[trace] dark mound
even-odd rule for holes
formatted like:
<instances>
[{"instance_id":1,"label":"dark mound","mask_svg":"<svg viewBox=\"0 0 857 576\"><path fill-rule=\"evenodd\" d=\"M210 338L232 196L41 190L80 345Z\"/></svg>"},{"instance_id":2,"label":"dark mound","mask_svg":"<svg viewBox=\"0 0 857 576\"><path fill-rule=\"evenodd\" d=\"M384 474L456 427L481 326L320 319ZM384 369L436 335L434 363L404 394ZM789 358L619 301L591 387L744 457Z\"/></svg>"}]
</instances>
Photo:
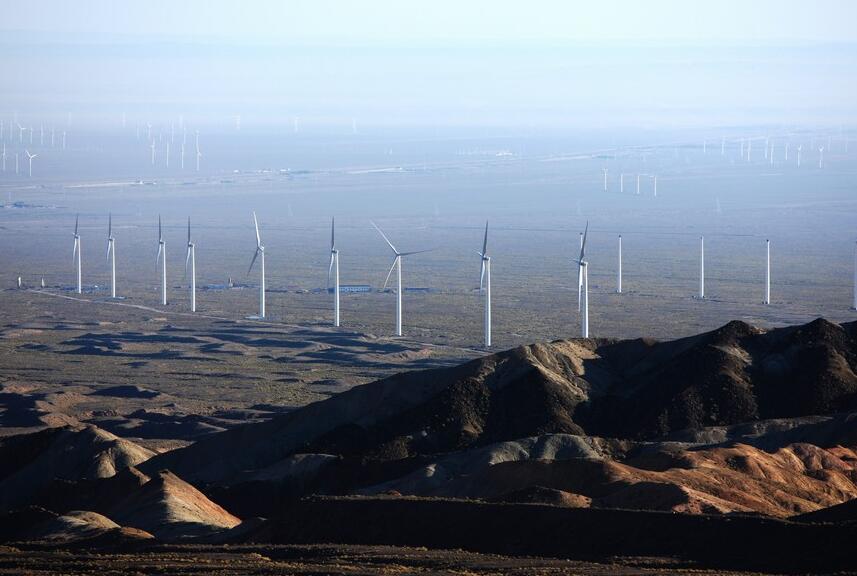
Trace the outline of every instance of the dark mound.
<instances>
[{"instance_id":1,"label":"dark mound","mask_svg":"<svg viewBox=\"0 0 857 576\"><path fill-rule=\"evenodd\" d=\"M857 499L853 499L844 503L819 510L791 517L790 520L799 522L818 523L849 523L857 525Z\"/></svg>"},{"instance_id":2,"label":"dark mound","mask_svg":"<svg viewBox=\"0 0 857 576\"><path fill-rule=\"evenodd\" d=\"M572 340L526 346L481 358L456 367L410 372L365 385L263 423L245 426L203 438L192 446L156 457L142 467L145 472L168 467L187 479L227 483L241 471L267 467L295 453L322 453L366 461L418 461L421 457L547 433L566 433L641 440L665 439L675 432L779 418L857 410L857 324L836 325L821 319L803 326L763 331L741 322L732 322L715 331L674 341L630 340Z\"/></svg>"}]
</instances>

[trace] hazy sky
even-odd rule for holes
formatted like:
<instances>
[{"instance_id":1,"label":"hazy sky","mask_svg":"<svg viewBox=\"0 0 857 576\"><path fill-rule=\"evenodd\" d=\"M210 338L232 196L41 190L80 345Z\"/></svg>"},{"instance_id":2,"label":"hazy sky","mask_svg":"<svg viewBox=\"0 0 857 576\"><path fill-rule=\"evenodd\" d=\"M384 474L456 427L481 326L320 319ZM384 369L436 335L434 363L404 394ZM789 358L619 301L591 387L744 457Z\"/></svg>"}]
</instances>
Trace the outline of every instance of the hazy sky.
<instances>
[{"instance_id":1,"label":"hazy sky","mask_svg":"<svg viewBox=\"0 0 857 576\"><path fill-rule=\"evenodd\" d=\"M546 126L587 125L706 125L752 123L799 123L852 124L857 106L857 0L730 0L454 1L409 2L404 0L206 1L31 0L5 3L0 20L0 114L84 114L154 118L182 114L208 120L241 114L248 126L285 121L298 114L308 122L372 123Z\"/></svg>"},{"instance_id":2,"label":"hazy sky","mask_svg":"<svg viewBox=\"0 0 857 576\"><path fill-rule=\"evenodd\" d=\"M850 42L856 39L857 3L852 0L544 0L442 0L420 1L396 0L144 0L52 0L30 0L26 2L6 2L0 29L97 34L163 35L182 37L217 36L241 43L278 40L359 41L398 41L483 39L626 40L755 41L796 40Z\"/></svg>"}]
</instances>

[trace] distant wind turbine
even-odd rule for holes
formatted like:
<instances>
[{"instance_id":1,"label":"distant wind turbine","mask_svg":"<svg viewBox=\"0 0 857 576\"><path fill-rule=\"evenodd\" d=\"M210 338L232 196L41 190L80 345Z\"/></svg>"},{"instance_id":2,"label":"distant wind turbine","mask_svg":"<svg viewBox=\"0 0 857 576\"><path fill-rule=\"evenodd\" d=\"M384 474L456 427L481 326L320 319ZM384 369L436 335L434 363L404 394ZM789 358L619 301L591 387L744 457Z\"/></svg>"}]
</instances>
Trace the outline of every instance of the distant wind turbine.
<instances>
[{"instance_id":1,"label":"distant wind turbine","mask_svg":"<svg viewBox=\"0 0 857 576\"><path fill-rule=\"evenodd\" d=\"M624 173L620 173L620 193L624 193Z\"/></svg>"},{"instance_id":2,"label":"distant wind turbine","mask_svg":"<svg viewBox=\"0 0 857 576\"><path fill-rule=\"evenodd\" d=\"M265 319L265 249L261 241L257 217L254 211L253 214L256 238L256 248L247 274L249 275L257 258L260 257L260 268L261 276L260 283L259 306L259 318Z\"/></svg>"},{"instance_id":3,"label":"distant wind turbine","mask_svg":"<svg viewBox=\"0 0 857 576\"><path fill-rule=\"evenodd\" d=\"M802 144L799 144L797 148L797 166L798 168L802 165L801 164Z\"/></svg>"},{"instance_id":4,"label":"distant wind turbine","mask_svg":"<svg viewBox=\"0 0 857 576\"><path fill-rule=\"evenodd\" d=\"M579 274L582 279L582 296L581 319L581 338L589 338L589 322L588 299L588 263L585 258L585 248L588 231L588 221L583 234L579 257L575 262L578 264Z\"/></svg>"},{"instance_id":5,"label":"distant wind turbine","mask_svg":"<svg viewBox=\"0 0 857 576\"><path fill-rule=\"evenodd\" d=\"M328 273L328 290L330 289L331 279L331 275L333 275L334 281L333 285L334 297L334 327L340 327L340 286L339 263L339 251L336 247L335 240L335 218L331 218L331 225L330 254L330 263Z\"/></svg>"},{"instance_id":6,"label":"distant wind turbine","mask_svg":"<svg viewBox=\"0 0 857 576\"><path fill-rule=\"evenodd\" d=\"M73 236L74 240L73 251L73 261L76 267L76 292L81 295L82 291L82 277L81 254L81 238L79 234L79 215L76 216L75 227Z\"/></svg>"},{"instance_id":7,"label":"distant wind turbine","mask_svg":"<svg viewBox=\"0 0 857 576\"><path fill-rule=\"evenodd\" d=\"M819 147L819 169L823 168L824 162L824 146L820 146L822 147Z\"/></svg>"},{"instance_id":8,"label":"distant wind turbine","mask_svg":"<svg viewBox=\"0 0 857 576\"><path fill-rule=\"evenodd\" d=\"M32 167L33 159L39 156L37 155L39 154L33 154L29 153L29 151L25 149L25 152L28 158L29 173L29 177L32 177Z\"/></svg>"},{"instance_id":9,"label":"distant wind turbine","mask_svg":"<svg viewBox=\"0 0 857 576\"><path fill-rule=\"evenodd\" d=\"M161 217L159 214L158 225L158 248L156 262L161 264L161 304L165 306L167 303L167 289L166 266L166 260L165 241L162 232L162 226Z\"/></svg>"},{"instance_id":10,"label":"distant wind turbine","mask_svg":"<svg viewBox=\"0 0 857 576\"><path fill-rule=\"evenodd\" d=\"M608 168L604 168L602 169L603 175L603 191L606 192L608 191Z\"/></svg>"},{"instance_id":11,"label":"distant wind turbine","mask_svg":"<svg viewBox=\"0 0 857 576\"><path fill-rule=\"evenodd\" d=\"M492 334L491 305L491 259L487 252L488 222L486 221L482 250L477 252L481 259L480 284L480 290L484 295L484 344L485 348L490 348L492 344L491 339Z\"/></svg>"},{"instance_id":12,"label":"distant wind turbine","mask_svg":"<svg viewBox=\"0 0 857 576\"><path fill-rule=\"evenodd\" d=\"M621 233L618 237L618 258L617 281L617 287L616 292L620 294L622 293L622 238Z\"/></svg>"},{"instance_id":13,"label":"distant wind turbine","mask_svg":"<svg viewBox=\"0 0 857 576\"><path fill-rule=\"evenodd\" d=\"M155 149L156 145L154 140L152 140L150 145L151 153L151 165L154 166L155 164Z\"/></svg>"},{"instance_id":14,"label":"distant wind turbine","mask_svg":"<svg viewBox=\"0 0 857 576\"><path fill-rule=\"evenodd\" d=\"M393 263L384 282L384 289L386 289L393 271L395 268L397 271L396 320L396 336L402 336L402 258L406 256L427 252L429 250L424 250L408 252L399 252L379 227L374 222L370 222L379 233L391 249L394 255Z\"/></svg>"},{"instance_id":15,"label":"distant wind turbine","mask_svg":"<svg viewBox=\"0 0 857 576\"><path fill-rule=\"evenodd\" d=\"M187 250L185 270L185 277L188 273L188 267L190 267L190 278L189 291L191 312L196 312L196 281L195 258L195 244L191 239L191 227L190 218L188 218L188 229Z\"/></svg>"},{"instance_id":16,"label":"distant wind turbine","mask_svg":"<svg viewBox=\"0 0 857 576\"><path fill-rule=\"evenodd\" d=\"M582 307L583 276L583 272L581 267L578 267L578 312L580 312ZM584 240L584 234L579 232L579 246L581 250L583 248Z\"/></svg>"}]
</instances>

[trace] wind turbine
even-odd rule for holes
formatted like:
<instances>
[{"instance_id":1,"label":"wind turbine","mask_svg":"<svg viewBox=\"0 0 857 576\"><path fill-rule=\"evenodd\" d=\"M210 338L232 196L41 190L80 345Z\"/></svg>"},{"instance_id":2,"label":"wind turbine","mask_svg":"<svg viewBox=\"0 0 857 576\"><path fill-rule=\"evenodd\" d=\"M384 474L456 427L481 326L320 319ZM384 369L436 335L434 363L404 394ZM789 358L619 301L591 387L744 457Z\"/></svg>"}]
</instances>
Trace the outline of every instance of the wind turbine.
<instances>
[{"instance_id":1,"label":"wind turbine","mask_svg":"<svg viewBox=\"0 0 857 576\"><path fill-rule=\"evenodd\" d=\"M582 269L579 266L578 273L578 311L581 312L582 302L583 276ZM584 241L584 234L579 232L579 245L582 250Z\"/></svg>"},{"instance_id":2,"label":"wind turbine","mask_svg":"<svg viewBox=\"0 0 857 576\"><path fill-rule=\"evenodd\" d=\"M340 287L339 264L339 251L335 245L335 218L331 219L330 261L328 276L328 291L330 288L331 275L333 274L334 280L334 327L340 327Z\"/></svg>"},{"instance_id":3,"label":"wind turbine","mask_svg":"<svg viewBox=\"0 0 857 576\"><path fill-rule=\"evenodd\" d=\"M491 259L487 253L488 222L486 222L482 251L477 253L481 256L480 289L484 294L484 344L485 348L490 348L492 344L491 339L492 328L491 323Z\"/></svg>"},{"instance_id":4,"label":"wind turbine","mask_svg":"<svg viewBox=\"0 0 857 576\"><path fill-rule=\"evenodd\" d=\"M168 141L167 140L166 145L165 159L166 161L166 168L169 168L170 156L170 142Z\"/></svg>"},{"instance_id":5,"label":"wind turbine","mask_svg":"<svg viewBox=\"0 0 857 576\"><path fill-rule=\"evenodd\" d=\"M394 254L393 262L384 283L385 290L394 269L397 269L397 287L396 310L396 336L402 336L402 257L427 252L428 250L415 251L409 252L399 252L379 227L374 222L370 222L379 233L389 246Z\"/></svg>"},{"instance_id":6,"label":"wind turbine","mask_svg":"<svg viewBox=\"0 0 857 576\"><path fill-rule=\"evenodd\" d=\"M25 148L25 152L28 158L29 176L30 177L32 177L32 160L38 156L38 154L30 154L28 150L26 149Z\"/></svg>"},{"instance_id":7,"label":"wind turbine","mask_svg":"<svg viewBox=\"0 0 857 576\"><path fill-rule=\"evenodd\" d=\"M636 180L636 195L640 195L640 178L641 176L638 172Z\"/></svg>"},{"instance_id":8,"label":"wind turbine","mask_svg":"<svg viewBox=\"0 0 857 576\"><path fill-rule=\"evenodd\" d=\"M801 162L802 144L799 144L797 148L797 167L799 168L801 164Z\"/></svg>"},{"instance_id":9,"label":"wind turbine","mask_svg":"<svg viewBox=\"0 0 857 576\"><path fill-rule=\"evenodd\" d=\"M823 153L824 155L824 146L820 146L822 147L819 147L819 169L823 168L823 164L824 158Z\"/></svg>"},{"instance_id":10,"label":"wind turbine","mask_svg":"<svg viewBox=\"0 0 857 576\"><path fill-rule=\"evenodd\" d=\"M653 196L657 198L657 175L653 175L652 177L653 183Z\"/></svg>"},{"instance_id":11,"label":"wind turbine","mask_svg":"<svg viewBox=\"0 0 857 576\"><path fill-rule=\"evenodd\" d=\"M73 261L76 266L76 292L81 295L82 291L82 278L81 255L81 239L79 233L79 215L76 216L75 227L73 236L74 240L73 251Z\"/></svg>"},{"instance_id":12,"label":"wind turbine","mask_svg":"<svg viewBox=\"0 0 857 576\"><path fill-rule=\"evenodd\" d=\"M109 214L108 227L108 243L107 256L111 270L111 298L116 298L116 276L115 253L115 240L112 231L112 214Z\"/></svg>"},{"instance_id":13,"label":"wind turbine","mask_svg":"<svg viewBox=\"0 0 857 576\"><path fill-rule=\"evenodd\" d=\"M181 144L180 165L181 169L184 170L184 166L185 148L185 144L184 140Z\"/></svg>"},{"instance_id":14,"label":"wind turbine","mask_svg":"<svg viewBox=\"0 0 857 576\"><path fill-rule=\"evenodd\" d=\"M580 253L579 258L575 261L578 265L579 269L579 275L582 279L582 296L581 319L581 338L589 338L589 323L588 300L588 263L585 259L585 246L588 233L588 221L587 223L582 238Z\"/></svg>"},{"instance_id":15,"label":"wind turbine","mask_svg":"<svg viewBox=\"0 0 857 576\"><path fill-rule=\"evenodd\" d=\"M185 271L185 275L187 276L188 270L188 266L190 266L190 282L189 287L191 307L191 312L196 312L196 284L195 261L195 245L191 240L191 235L190 218L188 218L188 232L187 251Z\"/></svg>"},{"instance_id":16,"label":"wind turbine","mask_svg":"<svg viewBox=\"0 0 857 576\"><path fill-rule=\"evenodd\" d=\"M622 238L621 233L618 237L618 262L617 283L617 287L616 292L620 294L622 293Z\"/></svg>"},{"instance_id":17,"label":"wind turbine","mask_svg":"<svg viewBox=\"0 0 857 576\"><path fill-rule=\"evenodd\" d=\"M151 153L151 165L154 166L155 164L155 147L156 145L154 140L152 140L150 145Z\"/></svg>"},{"instance_id":18,"label":"wind turbine","mask_svg":"<svg viewBox=\"0 0 857 576\"><path fill-rule=\"evenodd\" d=\"M256 248L247 274L249 275L258 256L261 256L260 261L261 274L259 304L259 319L265 319L265 249L261 242L257 218L255 212L253 212L253 216L256 236Z\"/></svg>"},{"instance_id":19,"label":"wind turbine","mask_svg":"<svg viewBox=\"0 0 857 576\"><path fill-rule=\"evenodd\" d=\"M765 289L765 293L764 304L770 304L770 295L771 273L770 244L770 240L766 238L766 270Z\"/></svg>"},{"instance_id":20,"label":"wind turbine","mask_svg":"<svg viewBox=\"0 0 857 576\"><path fill-rule=\"evenodd\" d=\"M854 271L853 276L854 276L853 281L853 304L852 309L857 311L857 243L855 243Z\"/></svg>"},{"instance_id":21,"label":"wind turbine","mask_svg":"<svg viewBox=\"0 0 857 576\"><path fill-rule=\"evenodd\" d=\"M699 299L705 299L704 279L705 281L704 264L704 236L700 236L700 265L699 288Z\"/></svg>"},{"instance_id":22,"label":"wind turbine","mask_svg":"<svg viewBox=\"0 0 857 576\"><path fill-rule=\"evenodd\" d=\"M166 260L165 241L163 237L162 230L161 216L159 214L158 227L158 248L156 262L161 264L161 305L167 305L167 290L166 267Z\"/></svg>"},{"instance_id":23,"label":"wind turbine","mask_svg":"<svg viewBox=\"0 0 857 576\"><path fill-rule=\"evenodd\" d=\"M200 168L200 159L202 156L202 154L199 147L199 133L197 130L196 135L196 171L199 172Z\"/></svg>"},{"instance_id":24,"label":"wind turbine","mask_svg":"<svg viewBox=\"0 0 857 576\"><path fill-rule=\"evenodd\" d=\"M6 147L5 142L3 143L2 154L2 171L5 172L6 170L6 156L7 158Z\"/></svg>"},{"instance_id":25,"label":"wind turbine","mask_svg":"<svg viewBox=\"0 0 857 576\"><path fill-rule=\"evenodd\" d=\"M608 168L602 168L603 176L603 191L606 192L608 191Z\"/></svg>"},{"instance_id":26,"label":"wind turbine","mask_svg":"<svg viewBox=\"0 0 857 576\"><path fill-rule=\"evenodd\" d=\"M620 173L620 193L624 193L624 173Z\"/></svg>"}]
</instances>

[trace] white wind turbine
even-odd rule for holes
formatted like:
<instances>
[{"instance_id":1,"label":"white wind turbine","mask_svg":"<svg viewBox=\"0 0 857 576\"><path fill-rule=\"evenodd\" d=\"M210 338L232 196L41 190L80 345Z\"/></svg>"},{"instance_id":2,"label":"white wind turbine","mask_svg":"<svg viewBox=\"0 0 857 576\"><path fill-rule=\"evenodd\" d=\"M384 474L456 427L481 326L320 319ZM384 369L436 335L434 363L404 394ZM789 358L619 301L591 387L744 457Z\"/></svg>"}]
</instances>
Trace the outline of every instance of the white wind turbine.
<instances>
[{"instance_id":1,"label":"white wind turbine","mask_svg":"<svg viewBox=\"0 0 857 576\"><path fill-rule=\"evenodd\" d=\"M190 218L188 218L188 231L187 250L185 270L186 277L188 273L188 267L190 267L190 282L189 287L191 312L196 312L196 280L195 257L195 243L192 242L191 237L191 229Z\"/></svg>"},{"instance_id":2,"label":"white wind turbine","mask_svg":"<svg viewBox=\"0 0 857 576\"><path fill-rule=\"evenodd\" d=\"M853 304L852 309L857 311L857 243L855 243L854 269L853 276Z\"/></svg>"},{"instance_id":3,"label":"white wind turbine","mask_svg":"<svg viewBox=\"0 0 857 576\"><path fill-rule=\"evenodd\" d=\"M336 247L335 242L335 218L332 218L331 223L330 258L328 274L328 290L330 289L331 281L331 275L333 275L334 281L333 287L334 295L334 327L340 327L340 287L339 264L339 251Z\"/></svg>"},{"instance_id":4,"label":"white wind turbine","mask_svg":"<svg viewBox=\"0 0 857 576\"><path fill-rule=\"evenodd\" d=\"M581 312L582 302L583 278L583 272L580 266L578 269L578 312ZM584 238L584 234L579 232L579 245L581 249L583 248Z\"/></svg>"},{"instance_id":5,"label":"white wind turbine","mask_svg":"<svg viewBox=\"0 0 857 576\"><path fill-rule=\"evenodd\" d=\"M253 212L253 216L256 236L256 248L247 274L249 275L258 256L261 256L260 261L261 274L259 302L259 312L258 316L261 320L265 318L265 249L261 242L257 218L255 212Z\"/></svg>"},{"instance_id":6,"label":"white wind turbine","mask_svg":"<svg viewBox=\"0 0 857 576\"><path fill-rule=\"evenodd\" d=\"M379 233L389 246L394 254L393 262L384 283L385 290L394 269L397 269L396 316L396 336L402 336L402 257L426 252L429 250L424 250L408 252L399 252L379 227L374 222L370 222Z\"/></svg>"},{"instance_id":7,"label":"white wind turbine","mask_svg":"<svg viewBox=\"0 0 857 576\"><path fill-rule=\"evenodd\" d=\"M606 192L608 191L608 168L602 168L603 176L603 191Z\"/></svg>"},{"instance_id":8,"label":"white wind turbine","mask_svg":"<svg viewBox=\"0 0 857 576\"><path fill-rule=\"evenodd\" d=\"M200 160L202 156L202 154L199 147L199 134L197 130L196 135L196 171L199 172L200 168Z\"/></svg>"},{"instance_id":9,"label":"white wind turbine","mask_svg":"<svg viewBox=\"0 0 857 576\"><path fill-rule=\"evenodd\" d=\"M109 214L108 229L108 241L107 256L111 271L111 298L116 298L116 276L115 239L112 233L112 214Z\"/></svg>"},{"instance_id":10,"label":"white wind turbine","mask_svg":"<svg viewBox=\"0 0 857 576\"><path fill-rule=\"evenodd\" d=\"M620 294L622 293L622 238L621 233L618 237L618 260L617 283L617 288L616 292Z\"/></svg>"},{"instance_id":11,"label":"white wind turbine","mask_svg":"<svg viewBox=\"0 0 857 576\"><path fill-rule=\"evenodd\" d=\"M485 348L490 348L492 344L491 339L492 334L491 307L491 259L488 255L487 250L488 222L486 222L482 251L477 251L481 259L480 284L480 290L484 295L484 344Z\"/></svg>"},{"instance_id":12,"label":"white wind turbine","mask_svg":"<svg viewBox=\"0 0 857 576\"><path fill-rule=\"evenodd\" d=\"M824 146L820 146L822 147L819 147L819 169L823 168L824 156Z\"/></svg>"},{"instance_id":13,"label":"white wind turbine","mask_svg":"<svg viewBox=\"0 0 857 576\"><path fill-rule=\"evenodd\" d=\"M6 146L4 141L2 151L2 171L5 172L6 170L6 157L7 159Z\"/></svg>"},{"instance_id":14,"label":"white wind turbine","mask_svg":"<svg viewBox=\"0 0 857 576\"><path fill-rule=\"evenodd\" d=\"M802 165L801 164L802 144L799 144L797 148L797 166L798 168Z\"/></svg>"},{"instance_id":15,"label":"white wind turbine","mask_svg":"<svg viewBox=\"0 0 857 576\"><path fill-rule=\"evenodd\" d=\"M764 304L770 304L771 269L770 239L766 239L766 266L765 289L765 293Z\"/></svg>"},{"instance_id":16,"label":"white wind turbine","mask_svg":"<svg viewBox=\"0 0 857 576\"><path fill-rule=\"evenodd\" d=\"M167 305L167 289L166 266L166 246L164 238L163 239L161 217L159 214L158 227L158 248L156 260L156 264L161 263L161 305Z\"/></svg>"},{"instance_id":17,"label":"white wind turbine","mask_svg":"<svg viewBox=\"0 0 857 576\"><path fill-rule=\"evenodd\" d=\"M579 271L579 275L582 279L582 295L581 318L581 338L589 338L589 322L588 299L588 263L585 259L585 246L588 233L588 221L583 234L579 258L575 261L578 265Z\"/></svg>"},{"instance_id":18,"label":"white wind turbine","mask_svg":"<svg viewBox=\"0 0 857 576\"><path fill-rule=\"evenodd\" d=\"M29 177L32 177L32 163L34 158L38 157L38 154L32 154L26 149L25 148L25 152L28 158Z\"/></svg>"},{"instance_id":19,"label":"white wind turbine","mask_svg":"<svg viewBox=\"0 0 857 576\"><path fill-rule=\"evenodd\" d=\"M155 149L156 145L154 140L152 140L150 144L151 154L151 165L154 166L155 164Z\"/></svg>"},{"instance_id":20,"label":"white wind turbine","mask_svg":"<svg viewBox=\"0 0 857 576\"><path fill-rule=\"evenodd\" d=\"M76 267L76 292L81 295L82 291L82 277L81 254L81 238L79 234L79 214L76 218L73 239L74 237L73 254L73 261Z\"/></svg>"},{"instance_id":21,"label":"white wind turbine","mask_svg":"<svg viewBox=\"0 0 857 576\"><path fill-rule=\"evenodd\" d=\"M700 236L700 265L699 288L699 299L705 299L705 288L704 283L705 283L704 260L704 236Z\"/></svg>"}]
</instances>

